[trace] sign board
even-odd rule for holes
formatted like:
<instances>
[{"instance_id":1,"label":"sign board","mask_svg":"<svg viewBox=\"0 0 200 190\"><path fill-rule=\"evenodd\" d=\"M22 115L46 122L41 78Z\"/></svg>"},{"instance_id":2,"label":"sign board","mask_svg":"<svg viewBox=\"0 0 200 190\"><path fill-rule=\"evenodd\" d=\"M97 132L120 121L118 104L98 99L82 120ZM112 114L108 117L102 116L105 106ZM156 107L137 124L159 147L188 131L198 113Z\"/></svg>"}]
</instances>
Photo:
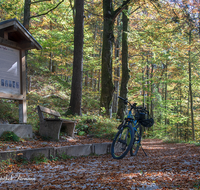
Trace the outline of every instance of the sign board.
<instances>
[{"instance_id":1,"label":"sign board","mask_svg":"<svg viewBox=\"0 0 200 190\"><path fill-rule=\"evenodd\" d=\"M1 45L0 46L0 92L1 92L9 94L13 94L20 95L21 93L20 71L20 51L12 48Z\"/></svg>"},{"instance_id":2,"label":"sign board","mask_svg":"<svg viewBox=\"0 0 200 190\"><path fill-rule=\"evenodd\" d=\"M38 42L34 38L18 20L15 18L6 21L0 22L0 98L13 99L19 101L19 123L27 123L27 114L26 93L26 71L25 50L36 49L40 50L42 48Z\"/></svg>"}]
</instances>

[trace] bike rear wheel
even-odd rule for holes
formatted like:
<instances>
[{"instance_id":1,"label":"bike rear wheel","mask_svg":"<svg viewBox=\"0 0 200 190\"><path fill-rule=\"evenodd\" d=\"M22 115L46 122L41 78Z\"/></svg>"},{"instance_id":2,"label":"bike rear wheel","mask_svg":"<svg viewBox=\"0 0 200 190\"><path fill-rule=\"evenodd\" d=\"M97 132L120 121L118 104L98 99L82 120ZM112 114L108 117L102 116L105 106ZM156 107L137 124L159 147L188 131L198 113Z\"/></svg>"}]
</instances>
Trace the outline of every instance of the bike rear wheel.
<instances>
[{"instance_id":1,"label":"bike rear wheel","mask_svg":"<svg viewBox=\"0 0 200 190\"><path fill-rule=\"evenodd\" d=\"M128 125L123 125L125 126L122 126L116 135L112 143L111 150L111 154L114 159L121 159L129 152L132 145L134 139L133 138L133 130L132 126Z\"/></svg>"},{"instance_id":2,"label":"bike rear wheel","mask_svg":"<svg viewBox=\"0 0 200 190\"><path fill-rule=\"evenodd\" d=\"M141 124L137 124L136 128L137 130L136 132L134 129L133 140L134 138L133 143L130 150L130 155L132 156L136 156L141 144L142 132L142 128Z\"/></svg>"}]
</instances>

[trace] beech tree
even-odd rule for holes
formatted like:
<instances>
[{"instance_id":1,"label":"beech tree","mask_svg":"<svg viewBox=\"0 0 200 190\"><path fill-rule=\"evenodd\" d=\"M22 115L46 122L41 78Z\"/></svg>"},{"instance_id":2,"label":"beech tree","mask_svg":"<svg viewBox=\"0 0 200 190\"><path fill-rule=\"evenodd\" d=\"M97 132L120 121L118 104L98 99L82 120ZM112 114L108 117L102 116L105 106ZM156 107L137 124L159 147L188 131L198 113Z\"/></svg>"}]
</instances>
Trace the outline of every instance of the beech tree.
<instances>
[{"instance_id":1,"label":"beech tree","mask_svg":"<svg viewBox=\"0 0 200 190\"><path fill-rule=\"evenodd\" d=\"M113 33L114 23L116 18L122 11L130 1L131 0L128 0L124 1L122 5L120 6L115 10L113 8L113 0L103 0L103 17L104 21L103 32L103 38L102 57L101 78L101 93L100 106L106 109L106 113L108 116L110 111L111 113L111 107L112 99L114 91L114 86L112 78L112 57L113 45L114 37Z\"/></svg>"},{"instance_id":2,"label":"beech tree","mask_svg":"<svg viewBox=\"0 0 200 190\"><path fill-rule=\"evenodd\" d=\"M82 84L83 64L83 41L84 35L83 31L84 27L84 0L79 0L77 4L75 0L75 18L74 37L74 50L73 67L73 71L72 82L71 91L70 108L69 108L72 113L72 114L76 114L81 115L81 111L82 91Z\"/></svg>"},{"instance_id":3,"label":"beech tree","mask_svg":"<svg viewBox=\"0 0 200 190\"><path fill-rule=\"evenodd\" d=\"M129 78L128 58L128 39L127 35L128 31L128 21L127 12L128 6L126 6L126 8L123 12L122 20L123 24L122 42L122 74L121 83L120 92L120 96L124 98L127 98L128 91L127 87ZM118 106L118 110L117 114L121 120L122 119L124 118L124 113L125 107L124 102L119 100Z\"/></svg>"}]
</instances>

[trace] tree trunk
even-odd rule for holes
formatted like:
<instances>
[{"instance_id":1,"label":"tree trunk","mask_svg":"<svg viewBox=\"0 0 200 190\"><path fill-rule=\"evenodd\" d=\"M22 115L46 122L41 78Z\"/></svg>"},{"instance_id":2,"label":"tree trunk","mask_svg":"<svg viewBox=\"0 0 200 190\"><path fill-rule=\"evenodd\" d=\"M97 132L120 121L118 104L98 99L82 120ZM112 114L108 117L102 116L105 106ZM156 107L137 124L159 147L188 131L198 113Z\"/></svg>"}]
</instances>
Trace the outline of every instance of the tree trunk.
<instances>
[{"instance_id":1,"label":"tree trunk","mask_svg":"<svg viewBox=\"0 0 200 190\"><path fill-rule=\"evenodd\" d=\"M24 11L23 26L28 30L29 30L30 16L30 12L31 0L25 0L24 5ZM27 65L27 60L28 50L26 50L25 53L25 57L26 73L26 93L28 93L28 80Z\"/></svg>"},{"instance_id":2,"label":"tree trunk","mask_svg":"<svg viewBox=\"0 0 200 190\"><path fill-rule=\"evenodd\" d=\"M190 123L189 119L190 115L189 113L190 105L190 93L188 89L188 97L187 110L187 117L188 115L187 122L187 126L186 130L189 130L190 128ZM186 134L186 139L187 137L187 132Z\"/></svg>"},{"instance_id":3,"label":"tree trunk","mask_svg":"<svg viewBox=\"0 0 200 190\"><path fill-rule=\"evenodd\" d=\"M123 27L122 42L122 77L120 91L120 96L124 98L127 98L128 89L127 87L129 79L129 75L128 60L128 40L127 36L128 26L128 20L127 13L128 7L127 5L125 10L124 10L122 19L123 23ZM119 101L118 106L118 114L117 112L118 117L122 120L124 117L125 106L123 102L124 101ZM125 12L126 10L126 14Z\"/></svg>"},{"instance_id":4,"label":"tree trunk","mask_svg":"<svg viewBox=\"0 0 200 190\"><path fill-rule=\"evenodd\" d=\"M101 86L101 69L99 69L98 74L98 84L97 91L100 92ZM100 46L99 51L99 57L101 57L102 53L102 37L103 39L102 32L100 36L100 39L99 48ZM99 66L101 65L101 61L100 59ZM102 30L104 28L99 28L99 30Z\"/></svg>"},{"instance_id":5,"label":"tree trunk","mask_svg":"<svg viewBox=\"0 0 200 190\"><path fill-rule=\"evenodd\" d=\"M75 8L76 12L75 19L74 38L74 50L73 69L72 84L71 91L70 108L70 112L71 110L72 114L76 114L81 115L81 109L82 89L82 83L83 63L83 40L84 36L83 32L84 26L84 0L80 0L79 3L75 3Z\"/></svg>"},{"instance_id":6,"label":"tree trunk","mask_svg":"<svg viewBox=\"0 0 200 190\"><path fill-rule=\"evenodd\" d=\"M190 48L188 52L189 60L189 87L190 103L191 116L192 126L192 140L195 140L195 136L194 121L193 106L193 101L192 86L192 82L191 75L192 77L191 64L191 51ZM190 29L189 36L189 45L191 45L192 32Z\"/></svg>"},{"instance_id":7,"label":"tree trunk","mask_svg":"<svg viewBox=\"0 0 200 190\"><path fill-rule=\"evenodd\" d=\"M167 82L168 75L167 71L168 73L167 68L167 63L166 61L165 70L165 127L168 127L166 126L167 124Z\"/></svg>"},{"instance_id":8,"label":"tree trunk","mask_svg":"<svg viewBox=\"0 0 200 190\"><path fill-rule=\"evenodd\" d=\"M153 64L151 64L151 76L150 74L151 78L151 100L150 113L150 117L154 118L153 107L153 94L154 88L152 78L153 80L153 76L154 68ZM152 131L154 132L154 124L152 127Z\"/></svg>"},{"instance_id":9,"label":"tree trunk","mask_svg":"<svg viewBox=\"0 0 200 190\"><path fill-rule=\"evenodd\" d=\"M113 9L112 4L112 0L103 0L103 14L104 20L103 35L103 39L102 58L102 66L101 71L102 69L101 78L101 97L100 106L105 108L107 116L108 114L109 116L109 111L111 107L111 102L114 90L114 86L112 80L112 60L113 42L114 38L113 31L113 24L114 26L112 15Z\"/></svg>"},{"instance_id":10,"label":"tree trunk","mask_svg":"<svg viewBox=\"0 0 200 190\"><path fill-rule=\"evenodd\" d=\"M50 49L49 62L49 71L51 72L55 72L54 69L55 69L53 57L52 44L50 44ZM50 21L50 30L51 32L53 28L52 24L52 21Z\"/></svg>"},{"instance_id":11,"label":"tree trunk","mask_svg":"<svg viewBox=\"0 0 200 190\"><path fill-rule=\"evenodd\" d=\"M102 56L102 60L101 81L101 91L100 106L106 109L106 114L109 115L112 110L111 107L112 99L114 90L114 86L112 80L112 59L113 43L114 39L113 30L114 22L116 18L130 1L131 0L124 1L123 4L114 11L113 10L112 0L103 0L103 16L104 20L103 33L103 41Z\"/></svg>"},{"instance_id":12,"label":"tree trunk","mask_svg":"<svg viewBox=\"0 0 200 190\"><path fill-rule=\"evenodd\" d=\"M85 84L86 90L88 87L88 82L89 84L88 80L89 82L88 75L88 71L85 71Z\"/></svg>"},{"instance_id":13,"label":"tree trunk","mask_svg":"<svg viewBox=\"0 0 200 190\"><path fill-rule=\"evenodd\" d=\"M149 72L150 68L149 70L149 65L148 54L147 56L147 69L146 73L147 83L146 81L147 87L147 98L146 96L147 100L146 103L147 101L147 111L149 111L150 107L150 85L149 76Z\"/></svg>"},{"instance_id":14,"label":"tree trunk","mask_svg":"<svg viewBox=\"0 0 200 190\"><path fill-rule=\"evenodd\" d=\"M118 31L117 38L115 44L115 61L116 59L115 65L116 65L114 69L114 80L115 92L113 98L113 104L112 111L113 113L117 113L118 106L118 102L119 88L119 83L120 73L119 60L119 56L120 50L119 52L120 46L120 42L121 30L119 29L120 25L120 20L121 16L119 16L117 20L117 27Z\"/></svg>"},{"instance_id":15,"label":"tree trunk","mask_svg":"<svg viewBox=\"0 0 200 190\"><path fill-rule=\"evenodd\" d=\"M153 94L154 88L152 78L153 80L153 75L154 67L152 63L151 66L151 103L150 114L152 118L154 117L153 108Z\"/></svg>"},{"instance_id":16,"label":"tree trunk","mask_svg":"<svg viewBox=\"0 0 200 190\"><path fill-rule=\"evenodd\" d=\"M24 16L23 25L28 31L29 29L30 15L30 10L31 0L25 0L24 5Z\"/></svg>"},{"instance_id":17,"label":"tree trunk","mask_svg":"<svg viewBox=\"0 0 200 190\"><path fill-rule=\"evenodd\" d=\"M143 107L145 107L145 84L144 86L145 82L145 66L143 70L142 68L142 89L143 103Z\"/></svg>"}]
</instances>

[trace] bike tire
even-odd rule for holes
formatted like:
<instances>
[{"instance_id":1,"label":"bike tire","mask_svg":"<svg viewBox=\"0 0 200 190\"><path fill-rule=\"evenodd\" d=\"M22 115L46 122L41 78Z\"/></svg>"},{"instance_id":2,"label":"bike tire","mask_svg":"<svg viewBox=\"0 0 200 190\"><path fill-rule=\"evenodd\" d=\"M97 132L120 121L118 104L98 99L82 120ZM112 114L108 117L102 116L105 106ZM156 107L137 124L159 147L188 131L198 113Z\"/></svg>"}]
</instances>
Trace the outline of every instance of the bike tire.
<instances>
[{"instance_id":1,"label":"bike tire","mask_svg":"<svg viewBox=\"0 0 200 190\"><path fill-rule=\"evenodd\" d=\"M117 133L112 143L111 148L111 154L114 159L121 159L126 156L126 155L130 150L133 143L133 132L134 134L133 129L131 125L125 125L120 128L120 129Z\"/></svg>"},{"instance_id":2,"label":"bike tire","mask_svg":"<svg viewBox=\"0 0 200 190\"><path fill-rule=\"evenodd\" d=\"M136 125L137 131L133 130L134 131L133 138L133 140L134 138L133 143L130 150L130 155L132 156L136 156L140 147L141 143L142 133L142 128L141 124L138 123L137 125L140 125L137 127Z\"/></svg>"}]
</instances>

